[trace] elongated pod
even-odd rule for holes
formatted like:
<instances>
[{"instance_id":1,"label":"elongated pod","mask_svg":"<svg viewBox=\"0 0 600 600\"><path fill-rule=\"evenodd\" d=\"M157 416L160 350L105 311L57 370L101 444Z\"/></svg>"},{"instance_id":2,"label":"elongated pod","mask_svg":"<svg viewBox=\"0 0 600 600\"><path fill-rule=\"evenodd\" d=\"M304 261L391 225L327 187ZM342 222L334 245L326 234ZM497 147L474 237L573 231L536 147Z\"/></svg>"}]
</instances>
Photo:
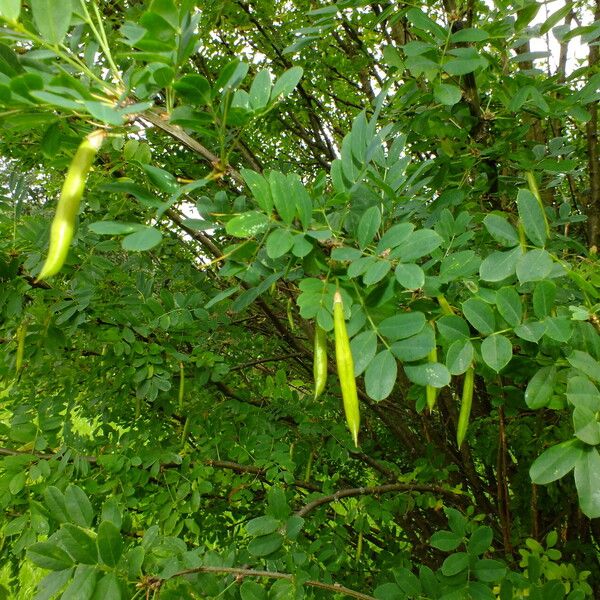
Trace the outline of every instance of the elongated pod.
<instances>
[{"instance_id":1,"label":"elongated pod","mask_svg":"<svg viewBox=\"0 0 600 600\"><path fill-rule=\"evenodd\" d=\"M428 385L426 387L426 400L427 406L430 412L434 409L436 402L438 393L438 389L432 386ZM437 363L437 346L428 354L428 361L431 363Z\"/></svg>"},{"instance_id":2,"label":"elongated pod","mask_svg":"<svg viewBox=\"0 0 600 600\"><path fill-rule=\"evenodd\" d=\"M337 371L340 383L345 414L347 423L353 439L355 446L358 446L358 436L360 421L359 405L354 370L353 358L351 352L345 321L342 298L340 292L336 291L334 297L333 309L334 311L334 329Z\"/></svg>"},{"instance_id":3,"label":"elongated pod","mask_svg":"<svg viewBox=\"0 0 600 600\"><path fill-rule=\"evenodd\" d=\"M105 131L97 130L87 136L79 146L74 156L67 172L51 228L48 255L40 273L37 279L45 279L58 273L64 264L72 239L76 219L86 180L94 159L105 137Z\"/></svg>"},{"instance_id":4,"label":"elongated pod","mask_svg":"<svg viewBox=\"0 0 600 600\"><path fill-rule=\"evenodd\" d=\"M472 406L474 387L474 369L471 365L466 371L464 377L462 393L462 397L457 428L457 445L460 449L466 435Z\"/></svg>"},{"instance_id":5,"label":"elongated pod","mask_svg":"<svg viewBox=\"0 0 600 600\"><path fill-rule=\"evenodd\" d=\"M315 328L313 366L314 384L315 388L314 393L314 399L317 400L324 390L327 382L327 351L326 332L317 324Z\"/></svg>"}]
</instances>

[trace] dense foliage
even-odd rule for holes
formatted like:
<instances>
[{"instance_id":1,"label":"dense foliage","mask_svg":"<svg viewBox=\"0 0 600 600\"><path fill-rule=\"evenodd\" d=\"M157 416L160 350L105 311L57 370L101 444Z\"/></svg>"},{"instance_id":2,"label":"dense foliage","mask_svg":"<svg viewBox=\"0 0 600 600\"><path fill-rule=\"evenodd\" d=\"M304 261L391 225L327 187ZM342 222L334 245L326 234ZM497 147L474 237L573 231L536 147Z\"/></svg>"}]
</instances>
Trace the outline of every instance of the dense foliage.
<instances>
[{"instance_id":1,"label":"dense foliage","mask_svg":"<svg viewBox=\"0 0 600 600\"><path fill-rule=\"evenodd\" d=\"M201 3L184 0L0 0L0 169L0 439L0 597L38 599L215 598L512 599L584 599L600 595L600 334L600 170L598 148L600 4L585 0L564 2L451 0L389 1L224 0ZM60 274L39 281L55 209L67 168L84 137L98 128L107 134L89 176L70 252ZM338 288L343 300L362 409L358 448L344 419L333 345L333 296ZM323 395L313 400L313 341L316 325L327 332L329 379ZM586 57L567 61L574 43ZM536 50L545 39L556 51Z\"/></svg>"}]
</instances>

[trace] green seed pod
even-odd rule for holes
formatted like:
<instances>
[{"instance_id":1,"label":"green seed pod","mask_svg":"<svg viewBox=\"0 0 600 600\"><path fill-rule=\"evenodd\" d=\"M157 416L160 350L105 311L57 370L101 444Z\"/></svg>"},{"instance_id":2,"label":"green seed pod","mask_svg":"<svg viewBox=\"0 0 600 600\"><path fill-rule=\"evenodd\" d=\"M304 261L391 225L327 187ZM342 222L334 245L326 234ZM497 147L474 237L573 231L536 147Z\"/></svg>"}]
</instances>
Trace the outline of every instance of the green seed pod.
<instances>
[{"instance_id":1,"label":"green seed pod","mask_svg":"<svg viewBox=\"0 0 600 600\"><path fill-rule=\"evenodd\" d=\"M346 328L342 298L340 293L337 290L334 296L334 330L337 368L342 394L343 402L347 423L355 445L358 447L358 436L360 421L359 405L354 370L353 358L351 353L350 344Z\"/></svg>"},{"instance_id":2,"label":"green seed pod","mask_svg":"<svg viewBox=\"0 0 600 600\"><path fill-rule=\"evenodd\" d=\"M56 211L51 227L49 250L43 268L38 276L38 280L45 279L58 273L64 264L73 236L74 227L87 176L91 168L94 159L105 137L105 131L97 130L87 136L80 145L70 165L64 182Z\"/></svg>"},{"instance_id":3,"label":"green seed pod","mask_svg":"<svg viewBox=\"0 0 600 600\"><path fill-rule=\"evenodd\" d=\"M432 386L428 385L426 387L426 400L427 406L430 412L434 409L436 402L438 393L438 389ZM437 346L428 354L428 361L431 363L437 363Z\"/></svg>"},{"instance_id":4,"label":"green seed pod","mask_svg":"<svg viewBox=\"0 0 600 600\"><path fill-rule=\"evenodd\" d=\"M472 404L474 388L474 369L471 365L466 371L464 377L462 394L462 398L459 415L457 429L457 445L460 448L465 438L468 426Z\"/></svg>"},{"instance_id":5,"label":"green seed pod","mask_svg":"<svg viewBox=\"0 0 600 600\"><path fill-rule=\"evenodd\" d=\"M314 400L318 399L326 387L327 377L327 351L326 332L317 324L315 327L313 364L314 384L315 388L314 395Z\"/></svg>"}]
</instances>

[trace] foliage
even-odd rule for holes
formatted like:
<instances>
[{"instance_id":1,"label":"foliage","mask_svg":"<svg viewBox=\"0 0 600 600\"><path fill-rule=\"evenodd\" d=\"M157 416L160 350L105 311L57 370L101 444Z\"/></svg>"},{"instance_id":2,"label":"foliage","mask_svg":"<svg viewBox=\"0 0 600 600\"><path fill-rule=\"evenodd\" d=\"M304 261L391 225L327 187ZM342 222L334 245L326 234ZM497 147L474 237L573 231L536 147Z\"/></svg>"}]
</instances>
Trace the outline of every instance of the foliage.
<instances>
[{"instance_id":1,"label":"foliage","mask_svg":"<svg viewBox=\"0 0 600 600\"><path fill-rule=\"evenodd\" d=\"M399 598L585 598L599 595L600 489L600 279L597 250L600 233L600 174L597 137L599 5L572 1L541 18L541 2L491 3L422 0L415 4L340 0L335 4L223 0L200 7L189 0L0 1L0 115L3 182L0 200L0 493L4 596L23 598L40 579L36 599L149 598ZM59 276L37 280L48 248L49 226L65 173L82 138L96 128L108 133L89 177L70 254ZM360 448L355 448L344 420L333 345L333 298L338 288L342 296L361 406ZM314 401L312 356L315 325L327 332L330 376L324 393ZM465 373L475 369L469 427L456 435ZM547 34L559 44L558 64L529 45ZM570 72L564 59L574 39L590 51Z\"/></svg>"}]
</instances>

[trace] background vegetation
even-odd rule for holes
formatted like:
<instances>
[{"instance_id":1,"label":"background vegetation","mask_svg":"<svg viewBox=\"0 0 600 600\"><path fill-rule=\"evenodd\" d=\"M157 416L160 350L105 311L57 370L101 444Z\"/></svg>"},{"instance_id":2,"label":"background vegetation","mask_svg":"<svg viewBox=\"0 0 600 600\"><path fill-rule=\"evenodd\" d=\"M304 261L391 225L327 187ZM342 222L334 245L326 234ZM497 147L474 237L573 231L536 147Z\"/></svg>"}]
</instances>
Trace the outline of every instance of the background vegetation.
<instances>
[{"instance_id":1,"label":"background vegetation","mask_svg":"<svg viewBox=\"0 0 600 600\"><path fill-rule=\"evenodd\" d=\"M600 3L587 0L563 2L450 0L413 2L224 0L199 4L186 0L0 0L0 112L2 171L0 206L0 483L1 597L35 599L204 598L307 598L580 599L600 596L600 487L600 371L599 300L600 172L598 141ZM49 227L65 172L82 137L100 127L109 133L88 180L75 239L62 274L44 281L36 280L47 250ZM363 414L358 449L346 429L333 359L332 300L337 285L344 299ZM331 376L323 397L312 400L312 339L316 323L328 332ZM464 373L475 368L475 390L466 441L458 448L456 436ZM575 43L586 59L567 61ZM557 51L538 51L546 39ZM430 414L426 395L438 401Z\"/></svg>"}]
</instances>

